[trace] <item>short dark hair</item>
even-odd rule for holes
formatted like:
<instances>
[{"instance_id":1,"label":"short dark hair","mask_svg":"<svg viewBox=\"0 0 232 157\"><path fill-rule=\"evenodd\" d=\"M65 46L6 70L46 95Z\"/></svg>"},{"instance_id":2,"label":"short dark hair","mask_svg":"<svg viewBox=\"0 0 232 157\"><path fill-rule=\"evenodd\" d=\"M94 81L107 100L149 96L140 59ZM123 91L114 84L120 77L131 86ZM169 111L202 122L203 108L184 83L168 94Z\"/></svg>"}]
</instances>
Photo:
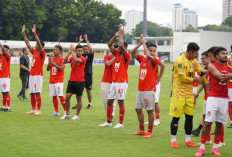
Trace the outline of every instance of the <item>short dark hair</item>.
<instances>
[{"instance_id":1,"label":"short dark hair","mask_svg":"<svg viewBox=\"0 0 232 157\"><path fill-rule=\"evenodd\" d=\"M23 54L27 49L25 46L22 50Z\"/></svg>"},{"instance_id":2,"label":"short dark hair","mask_svg":"<svg viewBox=\"0 0 232 157\"><path fill-rule=\"evenodd\" d=\"M118 45L116 44L113 45L114 48L118 48Z\"/></svg>"},{"instance_id":3,"label":"short dark hair","mask_svg":"<svg viewBox=\"0 0 232 157\"><path fill-rule=\"evenodd\" d=\"M128 47L128 43L124 41L124 47L127 48Z\"/></svg>"},{"instance_id":4,"label":"short dark hair","mask_svg":"<svg viewBox=\"0 0 232 157\"><path fill-rule=\"evenodd\" d=\"M61 53L62 51L63 50L61 45L58 44L54 46L60 50Z\"/></svg>"},{"instance_id":5,"label":"short dark hair","mask_svg":"<svg viewBox=\"0 0 232 157\"><path fill-rule=\"evenodd\" d=\"M215 57L216 58L217 54L218 56L221 51L228 51L223 47L219 47L217 48L213 51L214 58Z\"/></svg>"},{"instance_id":6,"label":"short dark hair","mask_svg":"<svg viewBox=\"0 0 232 157\"><path fill-rule=\"evenodd\" d=\"M210 48L206 51L209 53L213 54L213 51L217 48L219 47L214 46Z\"/></svg>"},{"instance_id":7,"label":"short dark hair","mask_svg":"<svg viewBox=\"0 0 232 157\"><path fill-rule=\"evenodd\" d=\"M85 47L89 47L87 45L83 45L83 49Z\"/></svg>"},{"instance_id":8,"label":"short dark hair","mask_svg":"<svg viewBox=\"0 0 232 157\"><path fill-rule=\"evenodd\" d=\"M9 51L9 46L7 45L3 45L3 47L8 49Z\"/></svg>"},{"instance_id":9,"label":"short dark hair","mask_svg":"<svg viewBox=\"0 0 232 157\"><path fill-rule=\"evenodd\" d=\"M84 47L81 45L76 45L75 49L82 48Z\"/></svg>"},{"instance_id":10,"label":"short dark hair","mask_svg":"<svg viewBox=\"0 0 232 157\"><path fill-rule=\"evenodd\" d=\"M152 47L153 47L157 48L157 45L153 43L149 43L148 45L147 43L147 48Z\"/></svg>"},{"instance_id":11,"label":"short dark hair","mask_svg":"<svg viewBox=\"0 0 232 157\"><path fill-rule=\"evenodd\" d=\"M43 48L44 48L45 44L44 41L40 40L40 42Z\"/></svg>"},{"instance_id":12,"label":"short dark hair","mask_svg":"<svg viewBox=\"0 0 232 157\"><path fill-rule=\"evenodd\" d=\"M205 51L200 55L205 55L208 59L208 53L209 52Z\"/></svg>"},{"instance_id":13,"label":"short dark hair","mask_svg":"<svg viewBox=\"0 0 232 157\"><path fill-rule=\"evenodd\" d=\"M194 52L199 50L200 49L197 43L194 42L190 42L187 47L187 52L191 52L190 51Z\"/></svg>"}]
</instances>

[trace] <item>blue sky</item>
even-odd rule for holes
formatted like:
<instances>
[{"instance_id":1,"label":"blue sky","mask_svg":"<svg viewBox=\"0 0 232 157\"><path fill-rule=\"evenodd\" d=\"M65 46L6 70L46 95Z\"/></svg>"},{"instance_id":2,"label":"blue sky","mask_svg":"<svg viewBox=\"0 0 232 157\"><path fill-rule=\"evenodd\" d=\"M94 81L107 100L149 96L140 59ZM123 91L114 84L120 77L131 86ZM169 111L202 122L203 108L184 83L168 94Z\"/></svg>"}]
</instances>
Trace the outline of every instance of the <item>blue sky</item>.
<instances>
[{"instance_id":1,"label":"blue sky","mask_svg":"<svg viewBox=\"0 0 232 157\"><path fill-rule=\"evenodd\" d=\"M162 25L172 24L172 14L173 4L178 3L182 4L183 8L188 8L188 9L196 11L198 15L198 24L199 26L203 26L207 24L217 24L217 25L221 24L222 20L222 0L147 0L148 6L148 20L154 22L158 24L164 24ZM129 10L134 10L143 11L143 0L100 0L104 3L111 3L115 5L118 9L122 10L123 14L123 19L124 17L124 13Z\"/></svg>"}]
</instances>

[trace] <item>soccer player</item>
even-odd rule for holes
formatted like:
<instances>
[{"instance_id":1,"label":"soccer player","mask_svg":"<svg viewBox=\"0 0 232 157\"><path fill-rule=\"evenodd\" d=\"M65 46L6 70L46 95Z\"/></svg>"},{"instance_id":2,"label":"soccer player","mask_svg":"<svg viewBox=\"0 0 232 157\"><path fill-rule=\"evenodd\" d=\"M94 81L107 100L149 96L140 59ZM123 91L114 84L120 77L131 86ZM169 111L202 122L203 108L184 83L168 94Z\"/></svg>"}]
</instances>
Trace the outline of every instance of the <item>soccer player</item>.
<instances>
[{"instance_id":1,"label":"soccer player","mask_svg":"<svg viewBox=\"0 0 232 157\"><path fill-rule=\"evenodd\" d=\"M196 98L194 99L197 99L201 91L204 89L204 94L203 109L203 115L201 125L200 123L197 129L192 131L192 134L196 136L199 136L200 133L202 128L203 128L205 117L206 109L207 99L208 95L207 94L208 88L202 84L200 84L200 85L197 92L196 93L194 97ZM208 71L208 66L210 63L210 61L208 57L208 52L206 51L201 54L201 59L202 63L205 67L204 69ZM212 143L210 138L210 134L209 134L207 139L206 144L210 144Z\"/></svg>"},{"instance_id":2,"label":"soccer player","mask_svg":"<svg viewBox=\"0 0 232 157\"><path fill-rule=\"evenodd\" d=\"M204 84L208 83L206 78L203 73L199 63L198 62L195 58L198 54L199 47L196 43L192 42L190 43L189 43L187 47L187 51L177 58L174 64L174 72L172 88L172 96L171 101L170 110L169 114L173 117L171 123L171 146L174 148L179 148L179 146L176 140L176 136L178 128L178 123L180 118L182 114L185 114L185 146L193 147L197 147L197 145L192 142L191 139L192 126L193 122L194 106L194 101L192 87L192 83L195 82L201 83L203 78ZM198 78L193 78L193 72L196 71L200 77Z\"/></svg>"},{"instance_id":3,"label":"soccer player","mask_svg":"<svg viewBox=\"0 0 232 157\"><path fill-rule=\"evenodd\" d=\"M114 56L110 53L109 55L105 55L104 58L105 65L104 72L101 82L101 98L104 105L106 111L107 111L107 107L108 95L109 94L112 81L112 68L111 66L114 62L116 58L115 56ZM113 120L115 108L116 108L115 101L113 104L112 120Z\"/></svg>"},{"instance_id":4,"label":"soccer player","mask_svg":"<svg viewBox=\"0 0 232 157\"><path fill-rule=\"evenodd\" d=\"M62 51L62 46L60 45L55 45L55 46L53 50L53 55L55 56L49 56L49 61L47 67L47 71L50 71L49 90L49 95L53 97L53 104L55 111L51 116L57 116L59 115L59 111L58 106L59 104L57 96L58 96L63 107L64 111L64 113L66 112L65 103L65 99L63 95L63 91L64 73L64 67L65 69L64 59L60 54Z\"/></svg>"},{"instance_id":5,"label":"soccer player","mask_svg":"<svg viewBox=\"0 0 232 157\"><path fill-rule=\"evenodd\" d=\"M45 58L45 50L43 49L44 45L44 42L39 39L36 32L36 26L34 23L32 30L33 33L36 41L36 44L35 49L31 47L31 46L25 32L26 27L23 24L22 31L23 37L28 49L32 54L33 55L31 63L31 68L29 80L29 92L31 96L31 100L32 110L28 112L25 113L28 114L41 115L41 103L42 101L40 93L42 92L43 73L43 66ZM37 111L36 108L36 104L37 106Z\"/></svg>"},{"instance_id":6,"label":"soccer player","mask_svg":"<svg viewBox=\"0 0 232 157\"><path fill-rule=\"evenodd\" d=\"M77 104L76 113L72 118L71 120L79 120L79 116L82 106L82 96L84 88L84 82L85 84L84 75L85 75L84 70L86 62L86 59L82 56L83 50L83 46L79 45L76 46L74 51L74 46L71 44L69 51L69 53L65 56L64 61L65 65L66 63L70 63L71 67L71 73L66 92L65 102L66 110L66 114L59 119L65 119L70 117L70 111L69 113L70 104L70 100L73 94L76 94ZM70 55L72 55L73 56L69 58Z\"/></svg>"},{"instance_id":7,"label":"soccer player","mask_svg":"<svg viewBox=\"0 0 232 157\"><path fill-rule=\"evenodd\" d=\"M26 47L22 49L23 53L23 54L20 58L20 73L19 75L22 82L22 86L21 90L17 96L20 100L29 102L31 101L27 99L25 95L25 92L28 87L28 84L30 72L29 64L30 66L30 60L28 56L29 52L28 47L27 49Z\"/></svg>"},{"instance_id":8,"label":"soccer player","mask_svg":"<svg viewBox=\"0 0 232 157\"><path fill-rule=\"evenodd\" d=\"M0 47L2 51L2 53L0 53L0 92L2 92L3 99L2 100L3 107L0 110L2 111L9 112L11 111L10 106L11 98L9 93L10 89L10 65L11 57L9 53L9 46L7 45L2 45L0 42ZM6 106L7 104L7 108Z\"/></svg>"},{"instance_id":9,"label":"soccer player","mask_svg":"<svg viewBox=\"0 0 232 157\"><path fill-rule=\"evenodd\" d=\"M84 76L85 82L85 87L87 94L89 103L88 104L86 108L87 109L91 109L92 107L92 103L91 105L92 99L92 94L91 92L93 79L92 76L93 72L92 71L92 65L94 57L94 53L87 36L87 34L85 34L84 36L85 42L86 40L87 45L84 45L83 48L83 52L82 56L86 58L85 73L85 78ZM80 45L80 44L83 40L82 36L81 34L79 40L78 45ZM76 109L76 106L74 106L73 109Z\"/></svg>"},{"instance_id":10,"label":"soccer player","mask_svg":"<svg viewBox=\"0 0 232 157\"><path fill-rule=\"evenodd\" d=\"M135 109L138 117L139 125L139 131L133 134L136 135L144 135L144 138L148 138L153 136L152 134L154 118L154 112L153 114L155 99L154 95L156 90L156 77L155 72L156 74L156 68L160 62L162 63L159 58L155 55L155 47L153 44L149 44L148 47L146 45L144 41L143 35L141 33L140 38L140 43L133 49L131 53L134 57L140 64L139 83L138 87L138 91L136 99L136 105ZM142 107L146 109L148 114L148 129L147 133L145 132L144 127L144 116L142 111ZM137 49L142 45L143 45L145 57L136 53Z\"/></svg>"},{"instance_id":11,"label":"soccer player","mask_svg":"<svg viewBox=\"0 0 232 157\"><path fill-rule=\"evenodd\" d=\"M232 77L231 69L224 64L227 62L227 53L226 49L222 47L219 47L213 51L214 55L217 60L217 62L213 63L208 66L209 88L209 92L207 102L206 111L205 124L202 131L200 149L196 152L195 156L199 157L203 155L205 152L205 145L210 128L212 122L216 122L216 127L215 132L214 143L213 148L211 152L215 155L221 155L221 154L218 148L219 142L221 141L222 135L222 124L227 122L227 119L228 101L229 103L228 96L227 79L231 79Z\"/></svg>"},{"instance_id":12,"label":"soccer player","mask_svg":"<svg viewBox=\"0 0 232 157\"><path fill-rule=\"evenodd\" d=\"M112 121L113 103L116 98L118 100L119 108L119 123L118 123L113 127L116 128L123 128L123 122L125 110L124 101L126 93L128 86L128 79L127 70L129 65L130 59L130 55L127 51L126 49L127 47L127 43L123 42L123 38L124 30L123 28L120 28L118 32L114 35L110 41L109 40L108 46L113 54L116 58L113 64L112 65L112 83L110 88L110 92L108 96L107 109L107 121L104 123L98 126L103 127L112 126ZM119 42L118 49L114 48L113 44L115 40L118 36Z\"/></svg>"},{"instance_id":13,"label":"soccer player","mask_svg":"<svg viewBox=\"0 0 232 157\"><path fill-rule=\"evenodd\" d=\"M232 128L232 80L228 80L228 90L229 100L228 109L229 117L231 122L229 126L226 128ZM232 70L232 56L230 55L227 62L227 66L231 68Z\"/></svg>"}]
</instances>

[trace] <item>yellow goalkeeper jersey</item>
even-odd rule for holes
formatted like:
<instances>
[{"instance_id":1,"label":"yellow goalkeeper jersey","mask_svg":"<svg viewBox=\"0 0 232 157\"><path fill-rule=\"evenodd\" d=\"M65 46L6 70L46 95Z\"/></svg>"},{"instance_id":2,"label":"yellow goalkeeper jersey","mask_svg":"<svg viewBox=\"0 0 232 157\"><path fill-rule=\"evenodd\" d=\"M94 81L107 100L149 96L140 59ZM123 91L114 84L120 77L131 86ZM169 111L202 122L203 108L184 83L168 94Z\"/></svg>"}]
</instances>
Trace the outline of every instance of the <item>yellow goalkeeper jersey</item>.
<instances>
[{"instance_id":1,"label":"yellow goalkeeper jersey","mask_svg":"<svg viewBox=\"0 0 232 157\"><path fill-rule=\"evenodd\" d=\"M172 96L187 98L193 96L193 85L192 87L193 79L193 73L196 72L197 72L199 76L200 76L202 69L199 63L196 59L190 60L189 60L185 57L185 53L181 53L183 54L177 58L174 64L173 80L172 91Z\"/></svg>"}]
</instances>

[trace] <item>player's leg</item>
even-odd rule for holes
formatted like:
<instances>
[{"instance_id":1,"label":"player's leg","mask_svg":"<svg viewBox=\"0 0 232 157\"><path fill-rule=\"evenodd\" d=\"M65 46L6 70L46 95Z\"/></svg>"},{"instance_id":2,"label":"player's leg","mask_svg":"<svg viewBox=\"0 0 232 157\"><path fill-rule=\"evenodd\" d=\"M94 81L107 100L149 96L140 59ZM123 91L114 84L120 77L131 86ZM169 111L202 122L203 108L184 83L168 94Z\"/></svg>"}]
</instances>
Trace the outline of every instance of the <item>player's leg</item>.
<instances>
[{"instance_id":1,"label":"player's leg","mask_svg":"<svg viewBox=\"0 0 232 157\"><path fill-rule=\"evenodd\" d=\"M34 94L36 95L36 98L37 110L34 114L36 115L40 115L41 113L41 105L42 101L41 94L39 93Z\"/></svg>"},{"instance_id":2,"label":"player's leg","mask_svg":"<svg viewBox=\"0 0 232 157\"><path fill-rule=\"evenodd\" d=\"M21 89L18 95L16 96L21 100L23 100L23 92L25 96L25 88L26 86L25 81L25 77L21 76L20 77L22 85Z\"/></svg>"},{"instance_id":3,"label":"player's leg","mask_svg":"<svg viewBox=\"0 0 232 157\"><path fill-rule=\"evenodd\" d=\"M91 109L92 107L92 103L91 105L92 99L92 91L91 93L92 85L92 75L87 75L86 79L87 79L85 82L85 86L87 94L88 100L89 102L87 107L85 108L87 109Z\"/></svg>"},{"instance_id":4,"label":"player's leg","mask_svg":"<svg viewBox=\"0 0 232 157\"><path fill-rule=\"evenodd\" d=\"M159 101L160 91L161 83L160 82L156 85L155 100L155 116L154 125L159 125L160 123L160 108Z\"/></svg>"},{"instance_id":5,"label":"player's leg","mask_svg":"<svg viewBox=\"0 0 232 157\"><path fill-rule=\"evenodd\" d=\"M136 111L139 123L139 131L135 132L134 135L145 135L146 133L144 127L144 116L142 111L143 105L143 98L144 92L142 92L138 91L137 93L136 100L135 111Z\"/></svg>"},{"instance_id":6,"label":"player's leg","mask_svg":"<svg viewBox=\"0 0 232 157\"><path fill-rule=\"evenodd\" d=\"M193 147L197 147L198 146L191 141L191 136L193 124L193 117L194 116L190 115L185 114L185 126L184 124L185 132L185 146Z\"/></svg>"},{"instance_id":7,"label":"player's leg","mask_svg":"<svg viewBox=\"0 0 232 157\"><path fill-rule=\"evenodd\" d=\"M230 125L226 128L232 128L232 88L229 88L228 91L229 99L228 110L230 121Z\"/></svg>"},{"instance_id":8,"label":"player's leg","mask_svg":"<svg viewBox=\"0 0 232 157\"><path fill-rule=\"evenodd\" d=\"M221 155L221 154L218 148L219 144L220 140L221 142L222 134L222 123L218 122L214 122L216 123L215 133L214 138L214 143L213 147L212 152L214 155Z\"/></svg>"},{"instance_id":9,"label":"player's leg","mask_svg":"<svg viewBox=\"0 0 232 157\"><path fill-rule=\"evenodd\" d=\"M6 112L10 112L11 111L10 108L11 98L9 93L10 89L10 78L1 78L0 85L1 83L1 88L3 99L3 107L1 109Z\"/></svg>"},{"instance_id":10,"label":"player's leg","mask_svg":"<svg viewBox=\"0 0 232 157\"><path fill-rule=\"evenodd\" d=\"M56 92L56 94L59 98L65 114L66 111L65 104L65 99L63 95L63 83L57 83L55 84L56 88L55 86Z\"/></svg>"}]
</instances>

